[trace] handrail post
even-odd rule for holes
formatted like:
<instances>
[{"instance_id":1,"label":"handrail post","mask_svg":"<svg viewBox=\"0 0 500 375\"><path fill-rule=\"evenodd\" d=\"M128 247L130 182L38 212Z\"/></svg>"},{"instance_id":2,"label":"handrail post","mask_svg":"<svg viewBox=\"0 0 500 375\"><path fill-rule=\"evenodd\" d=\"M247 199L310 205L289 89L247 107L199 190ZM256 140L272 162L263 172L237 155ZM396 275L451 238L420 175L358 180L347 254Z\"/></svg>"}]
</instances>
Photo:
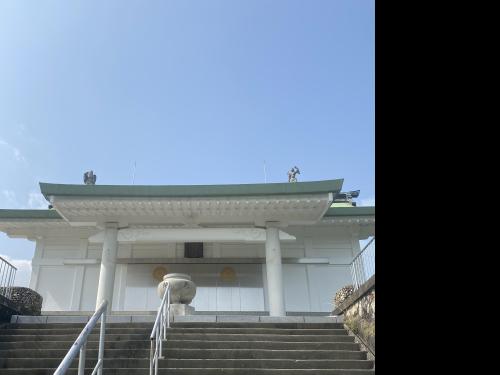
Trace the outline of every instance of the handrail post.
<instances>
[{"instance_id":1,"label":"handrail post","mask_svg":"<svg viewBox=\"0 0 500 375\"><path fill-rule=\"evenodd\" d=\"M154 347L153 341L154 340L150 339L151 344L150 347L150 370L149 374L152 375L153 373L153 363L154 355L153 351Z\"/></svg>"},{"instance_id":2,"label":"handrail post","mask_svg":"<svg viewBox=\"0 0 500 375\"><path fill-rule=\"evenodd\" d=\"M0 288L3 288L4 284L3 285L4 272L7 268L7 263L4 263L3 261L1 262L0 263ZM2 293L6 293L7 292L2 290Z\"/></svg>"},{"instance_id":3,"label":"handrail post","mask_svg":"<svg viewBox=\"0 0 500 375\"><path fill-rule=\"evenodd\" d=\"M79 375L84 375L85 366L86 354L86 342L85 342L80 349L79 359L78 374Z\"/></svg>"},{"instance_id":4,"label":"handrail post","mask_svg":"<svg viewBox=\"0 0 500 375\"><path fill-rule=\"evenodd\" d=\"M5 259L0 256L0 295L4 296L9 299L11 298L13 285L15 278L17 268Z\"/></svg>"},{"instance_id":5,"label":"handrail post","mask_svg":"<svg viewBox=\"0 0 500 375\"><path fill-rule=\"evenodd\" d=\"M156 349L158 351L159 349L159 352L156 353L155 360L155 375L159 374L158 373L158 361L159 357L161 354L161 349L162 351L161 344L162 340L160 339ZM160 333L160 328L161 327L157 326L156 331L156 340L158 341Z\"/></svg>"},{"instance_id":6,"label":"handrail post","mask_svg":"<svg viewBox=\"0 0 500 375\"><path fill-rule=\"evenodd\" d=\"M14 270L13 268L10 268L6 287L6 297L10 299L11 297L11 286L13 281L12 280L12 274Z\"/></svg>"},{"instance_id":7,"label":"handrail post","mask_svg":"<svg viewBox=\"0 0 500 375\"><path fill-rule=\"evenodd\" d=\"M362 283L361 275L359 271L359 261L357 260L361 259L358 257L355 262L354 265L357 277L357 280L356 289L359 288L359 287Z\"/></svg>"},{"instance_id":8,"label":"handrail post","mask_svg":"<svg viewBox=\"0 0 500 375\"><path fill-rule=\"evenodd\" d=\"M167 296L167 327L170 328L170 296L171 292L169 287L167 290L168 295ZM166 336L166 330L165 332L165 338Z\"/></svg>"},{"instance_id":9,"label":"handrail post","mask_svg":"<svg viewBox=\"0 0 500 375\"><path fill-rule=\"evenodd\" d=\"M367 275L367 264L372 265L373 263L373 274L375 271L375 249L373 246L373 255L370 255L372 251L370 247L375 240L375 235L359 252L353 259L350 264L351 269L351 273L354 289L357 290L362 284L366 282L370 275ZM368 272L371 274L371 268Z\"/></svg>"},{"instance_id":10,"label":"handrail post","mask_svg":"<svg viewBox=\"0 0 500 375\"><path fill-rule=\"evenodd\" d=\"M100 318L101 318L101 326L99 352L99 358L97 363L93 370L92 375L96 373L102 374L104 347L105 322L106 318L105 313L108 306L108 301L104 300L96 310L83 329L57 368L54 373L54 375L63 375L66 373L75 357L76 357L80 351L80 357L78 369L78 374L83 375L85 367L86 345L88 337Z\"/></svg>"},{"instance_id":11,"label":"handrail post","mask_svg":"<svg viewBox=\"0 0 500 375\"><path fill-rule=\"evenodd\" d=\"M354 266L352 263L350 266L351 276L353 280L353 285L355 289L356 287L357 280L356 275L354 270Z\"/></svg>"},{"instance_id":12,"label":"handrail post","mask_svg":"<svg viewBox=\"0 0 500 375\"><path fill-rule=\"evenodd\" d=\"M101 364L97 372L98 375L102 375L102 371L104 364L103 360L104 356L104 348L105 330L107 310L107 309L107 307L103 313L102 312L101 318L100 335L99 337L98 362L101 361Z\"/></svg>"},{"instance_id":13,"label":"handrail post","mask_svg":"<svg viewBox=\"0 0 500 375\"><path fill-rule=\"evenodd\" d=\"M158 374L158 360L163 358L163 340L166 339L167 330L170 326L170 286L166 281L165 290L155 320L150 338L151 343L150 348L150 375Z\"/></svg>"},{"instance_id":14,"label":"handrail post","mask_svg":"<svg viewBox=\"0 0 500 375\"><path fill-rule=\"evenodd\" d=\"M157 329L157 338L159 342L159 351L158 356L159 358L163 358L162 355L163 351L162 350L162 341L163 343L162 336L163 329L162 325L163 321L161 318L160 323L160 324Z\"/></svg>"}]
</instances>

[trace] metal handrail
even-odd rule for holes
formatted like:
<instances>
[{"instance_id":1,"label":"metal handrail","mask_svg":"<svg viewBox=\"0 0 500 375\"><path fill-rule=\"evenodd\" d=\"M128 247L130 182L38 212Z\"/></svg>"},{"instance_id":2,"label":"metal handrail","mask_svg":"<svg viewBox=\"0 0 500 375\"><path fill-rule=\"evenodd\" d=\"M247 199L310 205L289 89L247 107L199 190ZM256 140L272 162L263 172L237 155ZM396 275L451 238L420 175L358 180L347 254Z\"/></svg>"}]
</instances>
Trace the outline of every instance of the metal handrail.
<instances>
[{"instance_id":1,"label":"metal handrail","mask_svg":"<svg viewBox=\"0 0 500 375\"><path fill-rule=\"evenodd\" d=\"M357 258L361 256L371 243L375 240L375 235L360 251L353 259L354 260L350 263L352 264Z\"/></svg>"},{"instance_id":2,"label":"metal handrail","mask_svg":"<svg viewBox=\"0 0 500 375\"><path fill-rule=\"evenodd\" d=\"M372 254L368 254L368 250L370 245L375 241L375 235L363 248L353 259L350 265L351 267L351 274L353 281L354 290L358 289L360 285L367 281L369 277L366 276L367 265L371 271L372 267L374 273L375 269L375 258L374 260L375 253L375 249Z\"/></svg>"},{"instance_id":3,"label":"metal handrail","mask_svg":"<svg viewBox=\"0 0 500 375\"><path fill-rule=\"evenodd\" d=\"M93 370L92 375L96 374L102 375L103 362L104 356L104 342L106 318L106 312L108 301L105 299L89 320L72 346L55 371L53 375L62 375L66 373L78 352L80 352L79 358L78 375L84 375L86 352L86 346L88 337L100 318L101 318L101 322L99 339L98 360Z\"/></svg>"},{"instance_id":4,"label":"metal handrail","mask_svg":"<svg viewBox=\"0 0 500 375\"><path fill-rule=\"evenodd\" d=\"M168 282L165 282L166 286L164 294L159 308L157 314L150 338L151 342L150 351L150 375L157 375L158 371L158 360L159 358L163 359L162 352L162 346L163 340L166 340L166 332L167 328L170 328L170 286Z\"/></svg>"},{"instance_id":5,"label":"metal handrail","mask_svg":"<svg viewBox=\"0 0 500 375\"><path fill-rule=\"evenodd\" d=\"M10 299L12 291L12 286L14 282L16 273L17 272L17 268L4 258L0 256L0 295Z\"/></svg>"}]
</instances>

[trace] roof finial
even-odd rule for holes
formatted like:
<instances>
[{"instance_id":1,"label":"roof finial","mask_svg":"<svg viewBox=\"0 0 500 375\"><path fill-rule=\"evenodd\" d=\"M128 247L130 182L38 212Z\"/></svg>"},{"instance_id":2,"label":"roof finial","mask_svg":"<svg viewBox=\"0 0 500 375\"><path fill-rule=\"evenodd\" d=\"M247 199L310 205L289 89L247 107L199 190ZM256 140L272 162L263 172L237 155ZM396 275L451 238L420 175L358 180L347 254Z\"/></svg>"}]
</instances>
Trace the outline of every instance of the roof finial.
<instances>
[{"instance_id":1,"label":"roof finial","mask_svg":"<svg viewBox=\"0 0 500 375\"><path fill-rule=\"evenodd\" d=\"M294 183L292 182L297 182L296 174L300 174L300 172L297 166L294 166L288 173L288 182Z\"/></svg>"},{"instance_id":2,"label":"roof finial","mask_svg":"<svg viewBox=\"0 0 500 375\"><path fill-rule=\"evenodd\" d=\"M91 170L84 173L84 183L87 185L95 185L96 180L97 176L94 174L92 170Z\"/></svg>"}]
</instances>

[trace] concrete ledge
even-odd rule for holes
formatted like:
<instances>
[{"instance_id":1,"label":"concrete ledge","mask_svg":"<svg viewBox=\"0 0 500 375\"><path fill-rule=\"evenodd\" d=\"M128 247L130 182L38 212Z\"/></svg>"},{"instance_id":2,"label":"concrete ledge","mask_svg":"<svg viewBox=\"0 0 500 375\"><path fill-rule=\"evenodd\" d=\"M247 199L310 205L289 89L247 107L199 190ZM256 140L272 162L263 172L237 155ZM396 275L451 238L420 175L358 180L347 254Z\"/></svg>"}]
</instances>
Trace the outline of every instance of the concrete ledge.
<instances>
[{"instance_id":1,"label":"concrete ledge","mask_svg":"<svg viewBox=\"0 0 500 375\"><path fill-rule=\"evenodd\" d=\"M187 315L185 316L174 316L174 322L216 322L216 315Z\"/></svg>"},{"instance_id":2,"label":"concrete ledge","mask_svg":"<svg viewBox=\"0 0 500 375\"><path fill-rule=\"evenodd\" d=\"M304 322L307 323L337 323L338 321L338 317L336 316L326 316L322 317L318 316L305 316L304 318Z\"/></svg>"},{"instance_id":3,"label":"concrete ledge","mask_svg":"<svg viewBox=\"0 0 500 375\"><path fill-rule=\"evenodd\" d=\"M261 316L260 318L260 322L265 323L304 323L304 317L302 316L289 316L279 317L265 316Z\"/></svg>"},{"instance_id":4,"label":"concrete ledge","mask_svg":"<svg viewBox=\"0 0 500 375\"><path fill-rule=\"evenodd\" d=\"M46 323L87 323L89 319L89 316L48 316L47 319Z\"/></svg>"},{"instance_id":5,"label":"concrete ledge","mask_svg":"<svg viewBox=\"0 0 500 375\"><path fill-rule=\"evenodd\" d=\"M269 316L269 311L210 311L200 310L198 311L194 311L193 315L231 315L260 316ZM86 315L90 316L95 312L90 310L86 311L47 311L42 311L41 315L48 316L56 315L71 316L81 316ZM121 311L112 311L111 316L120 315L120 316L149 315L156 316L157 311L152 310L148 311L126 310ZM331 312L321 312L299 311L288 311L285 316L329 316ZM22 314L16 314L21 316Z\"/></svg>"},{"instance_id":6,"label":"concrete ledge","mask_svg":"<svg viewBox=\"0 0 500 375\"><path fill-rule=\"evenodd\" d=\"M44 316L92 316L94 312L89 310L87 311L42 311L41 315Z\"/></svg>"},{"instance_id":7,"label":"concrete ledge","mask_svg":"<svg viewBox=\"0 0 500 375\"><path fill-rule=\"evenodd\" d=\"M198 310L200 311L195 311L193 315L214 315L218 316L235 315L239 316L243 315L248 316L259 316L268 314L268 312L264 311L214 311Z\"/></svg>"},{"instance_id":8,"label":"concrete ledge","mask_svg":"<svg viewBox=\"0 0 500 375\"><path fill-rule=\"evenodd\" d=\"M132 321L132 316L120 315L108 315L106 321L108 323L131 323Z\"/></svg>"},{"instance_id":9,"label":"concrete ledge","mask_svg":"<svg viewBox=\"0 0 500 375\"><path fill-rule=\"evenodd\" d=\"M225 315L218 315L220 316L216 316L216 321L219 322L246 322L244 323L251 322L259 322L259 316L233 315L235 316Z\"/></svg>"},{"instance_id":10,"label":"concrete ledge","mask_svg":"<svg viewBox=\"0 0 500 375\"><path fill-rule=\"evenodd\" d=\"M174 322L206 322L249 323L343 323L343 316L288 316L278 317L251 315L191 315L179 316L172 316ZM91 316L87 315L48 315L36 316L12 315L10 323L38 324L71 323L87 323ZM111 315L107 317L107 323L154 323L156 315L146 314L148 315Z\"/></svg>"},{"instance_id":11,"label":"concrete ledge","mask_svg":"<svg viewBox=\"0 0 500 375\"><path fill-rule=\"evenodd\" d=\"M47 317L45 316L29 316L17 315L13 315L11 321L11 323L24 323L28 324L43 323L47 323Z\"/></svg>"},{"instance_id":12,"label":"concrete ledge","mask_svg":"<svg viewBox=\"0 0 500 375\"><path fill-rule=\"evenodd\" d=\"M91 310L73 311L50 311L42 311L41 315L48 316L82 316L86 315L91 317L95 311ZM142 311L133 310L129 311L112 311L110 315L113 316L124 316L145 315L152 315L156 317L157 311Z\"/></svg>"},{"instance_id":13,"label":"concrete ledge","mask_svg":"<svg viewBox=\"0 0 500 375\"><path fill-rule=\"evenodd\" d=\"M150 315L133 315L135 316L131 316L131 322L142 323L154 323L156 316Z\"/></svg>"}]
</instances>

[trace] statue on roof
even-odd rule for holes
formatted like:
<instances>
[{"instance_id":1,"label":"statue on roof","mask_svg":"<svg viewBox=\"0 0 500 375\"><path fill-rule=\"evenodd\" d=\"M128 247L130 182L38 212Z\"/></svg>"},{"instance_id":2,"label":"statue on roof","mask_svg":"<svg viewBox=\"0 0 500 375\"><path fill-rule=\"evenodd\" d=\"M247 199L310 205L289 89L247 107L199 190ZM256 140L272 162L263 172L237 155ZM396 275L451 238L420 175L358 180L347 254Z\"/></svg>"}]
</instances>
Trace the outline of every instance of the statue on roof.
<instances>
[{"instance_id":1,"label":"statue on roof","mask_svg":"<svg viewBox=\"0 0 500 375\"><path fill-rule=\"evenodd\" d=\"M96 179L97 176L94 174L92 170L91 170L84 173L84 183L87 185L95 185Z\"/></svg>"},{"instance_id":2,"label":"statue on roof","mask_svg":"<svg viewBox=\"0 0 500 375\"><path fill-rule=\"evenodd\" d=\"M300 174L300 172L297 166L294 166L288 173L288 182L297 182L296 174Z\"/></svg>"}]
</instances>

